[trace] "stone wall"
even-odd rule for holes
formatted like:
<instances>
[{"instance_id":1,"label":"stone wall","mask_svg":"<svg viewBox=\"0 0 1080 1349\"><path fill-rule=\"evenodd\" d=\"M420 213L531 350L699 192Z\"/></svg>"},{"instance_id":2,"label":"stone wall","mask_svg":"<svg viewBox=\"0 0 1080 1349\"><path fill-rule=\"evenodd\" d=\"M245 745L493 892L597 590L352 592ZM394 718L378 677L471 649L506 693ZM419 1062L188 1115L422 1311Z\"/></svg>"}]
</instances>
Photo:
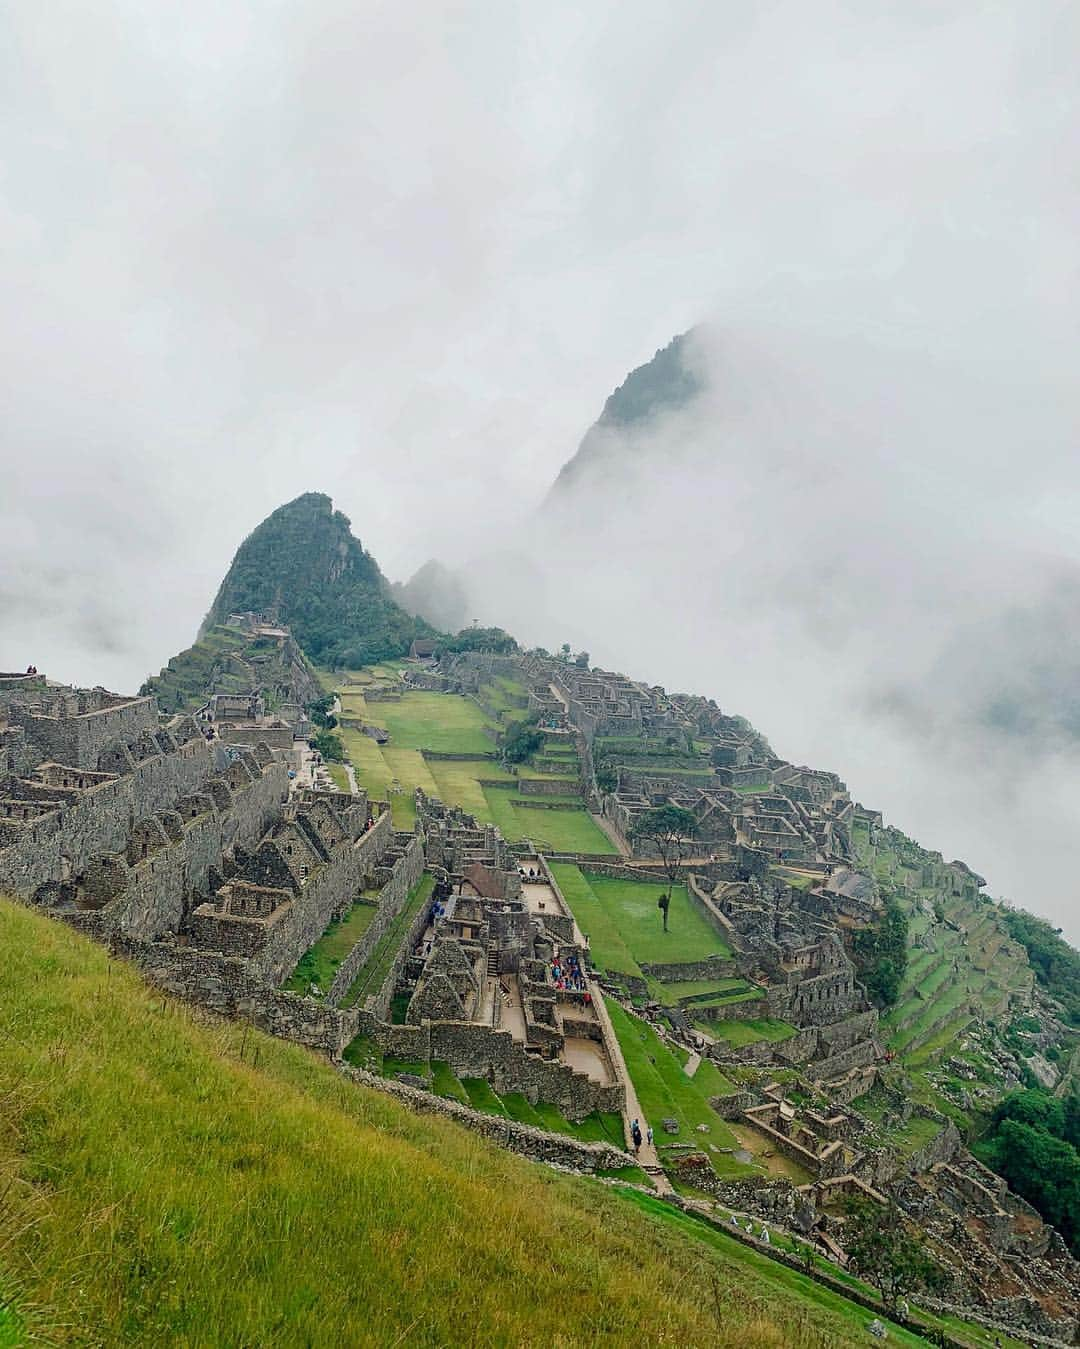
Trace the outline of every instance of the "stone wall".
<instances>
[{"instance_id":1,"label":"stone wall","mask_svg":"<svg viewBox=\"0 0 1080 1349\"><path fill-rule=\"evenodd\" d=\"M134 823L160 810L172 808L182 796L197 792L217 771L213 752L201 738L184 743L170 753L151 756L133 764L129 772L81 792L74 801L20 829L14 842L0 852L0 890L30 900L41 886L82 873L96 853L124 851ZM283 800L287 789L287 768L279 764L269 777L276 800Z\"/></svg>"},{"instance_id":2,"label":"stone wall","mask_svg":"<svg viewBox=\"0 0 1080 1349\"><path fill-rule=\"evenodd\" d=\"M376 994L367 999L367 1009L385 1021L389 1016L391 1003L396 985L401 976L410 954L428 921L428 904L418 907L404 932L384 982ZM401 859L403 878L401 883L404 887L406 898L423 873L424 859L422 841L418 839L415 851L410 848L408 859Z\"/></svg>"},{"instance_id":3,"label":"stone wall","mask_svg":"<svg viewBox=\"0 0 1080 1349\"><path fill-rule=\"evenodd\" d=\"M23 727L28 739L38 752L41 760L49 760L79 768L96 769L101 753L117 744L135 740L144 732L158 729L157 701L148 696L72 716L41 715L27 707L11 706L8 714L11 721Z\"/></svg>"},{"instance_id":4,"label":"stone wall","mask_svg":"<svg viewBox=\"0 0 1080 1349\"><path fill-rule=\"evenodd\" d=\"M459 1102L446 1099L401 1082L386 1079L340 1062L337 1066L342 1075L359 1085L388 1093L418 1112L442 1115L498 1144L533 1160L587 1173L618 1169L637 1164L632 1156L608 1143L585 1143L568 1136L550 1134L532 1126L475 1111Z\"/></svg>"},{"instance_id":5,"label":"stone wall","mask_svg":"<svg viewBox=\"0 0 1080 1349\"><path fill-rule=\"evenodd\" d=\"M312 872L296 897L284 920L273 928L264 947L254 959L255 966L271 984L279 985L287 979L304 953L323 935L332 917L349 907L354 897L364 888L392 842L393 830L390 814L384 811L358 840L347 840L332 850L329 860Z\"/></svg>"},{"instance_id":6,"label":"stone wall","mask_svg":"<svg viewBox=\"0 0 1080 1349\"><path fill-rule=\"evenodd\" d=\"M852 1069L870 1066L877 1058L877 1048L873 1042L865 1041L856 1044L834 1055L810 1063L807 1067L807 1072L812 1079L819 1081L842 1076Z\"/></svg>"},{"instance_id":7,"label":"stone wall","mask_svg":"<svg viewBox=\"0 0 1080 1349\"><path fill-rule=\"evenodd\" d=\"M506 1032L470 1023L445 1022L430 1024L431 1058L447 1062L458 1076L486 1078L497 1093L520 1092L532 1101L539 1100L554 1104L570 1119L580 1119L595 1111L621 1111L625 1102L621 1084L602 1085L562 1064L533 1057Z\"/></svg>"},{"instance_id":8,"label":"stone wall","mask_svg":"<svg viewBox=\"0 0 1080 1349\"><path fill-rule=\"evenodd\" d=\"M390 877L379 893L377 913L364 933L339 966L325 1000L330 1006L338 1006L374 949L403 908L409 894L422 875L424 862L423 839L414 835L409 841L400 857L395 859Z\"/></svg>"},{"instance_id":9,"label":"stone wall","mask_svg":"<svg viewBox=\"0 0 1080 1349\"><path fill-rule=\"evenodd\" d=\"M517 781L519 794L523 796L575 796L580 794L580 785L577 779L538 779L519 777Z\"/></svg>"},{"instance_id":10,"label":"stone wall","mask_svg":"<svg viewBox=\"0 0 1080 1349\"><path fill-rule=\"evenodd\" d=\"M713 979L724 979L734 976L737 968L735 960L729 957L714 955L701 960L682 963L647 964L643 962L640 967L643 973L653 977L662 982L680 982Z\"/></svg>"},{"instance_id":11,"label":"stone wall","mask_svg":"<svg viewBox=\"0 0 1080 1349\"><path fill-rule=\"evenodd\" d=\"M240 1017L281 1038L291 1039L335 1057L356 1035L357 1014L330 1008L323 1003L269 987L249 961L183 945L176 941L143 942L121 937L111 943L116 954L135 962L150 981L171 994L199 1004L223 1015Z\"/></svg>"}]
</instances>

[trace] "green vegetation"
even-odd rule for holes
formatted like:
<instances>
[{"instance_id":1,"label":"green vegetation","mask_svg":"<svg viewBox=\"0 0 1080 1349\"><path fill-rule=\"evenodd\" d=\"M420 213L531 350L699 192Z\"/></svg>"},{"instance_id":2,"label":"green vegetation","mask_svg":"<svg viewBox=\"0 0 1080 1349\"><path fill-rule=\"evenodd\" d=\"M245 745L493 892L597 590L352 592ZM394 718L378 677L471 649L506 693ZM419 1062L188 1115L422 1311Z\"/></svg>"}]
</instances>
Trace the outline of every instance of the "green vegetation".
<instances>
[{"instance_id":1,"label":"green vegetation","mask_svg":"<svg viewBox=\"0 0 1080 1349\"><path fill-rule=\"evenodd\" d=\"M481 627L475 626L463 629L454 635L440 638L439 643L439 653L457 653L469 651L487 652L497 654L514 654L519 650L518 643L509 633L498 627Z\"/></svg>"},{"instance_id":2,"label":"green vegetation","mask_svg":"<svg viewBox=\"0 0 1080 1349\"><path fill-rule=\"evenodd\" d=\"M869 1314L862 1308L810 1278L770 1259L723 1232L703 1218L679 1211L650 1195L631 1190L619 1191L623 1202L640 1210L672 1230L693 1237L731 1261L757 1273L773 1286L769 1299L789 1306L808 1300L850 1323L850 1331L862 1343L868 1343L865 1329ZM925 1346L924 1339L893 1324L885 1319L888 1326L889 1342L907 1346ZM720 1305L718 1318L723 1324L733 1312L726 1300L727 1289L716 1288L716 1296L725 1300ZM851 1285L862 1288L858 1280L850 1279ZM836 1271L830 1265L829 1272L835 1275Z\"/></svg>"},{"instance_id":3,"label":"green vegetation","mask_svg":"<svg viewBox=\"0 0 1080 1349\"><path fill-rule=\"evenodd\" d=\"M309 702L307 710L313 724L317 727L329 729L334 729L337 725L337 720L332 711L335 702L334 695L329 692Z\"/></svg>"},{"instance_id":4,"label":"green vegetation","mask_svg":"<svg viewBox=\"0 0 1080 1349\"><path fill-rule=\"evenodd\" d=\"M370 925L377 911L377 905L365 899L355 903L344 920L332 922L319 940L301 959L289 980L284 986L286 990L307 995L313 983L324 994L328 992L338 967Z\"/></svg>"},{"instance_id":5,"label":"green vegetation","mask_svg":"<svg viewBox=\"0 0 1080 1349\"><path fill-rule=\"evenodd\" d=\"M1003 1176L1012 1188L1034 1206L1046 1220L1056 1226L1075 1254L1080 1256L1080 1098L1074 1093L1062 1100L1041 1089L1028 1089L1008 1094L994 1111L990 1133L973 1148L980 1160Z\"/></svg>"},{"instance_id":6,"label":"green vegetation","mask_svg":"<svg viewBox=\"0 0 1080 1349\"><path fill-rule=\"evenodd\" d=\"M904 909L893 899L886 899L884 914L876 925L856 932L852 944L852 953L858 974L875 1006L884 1007L893 1005L897 1000L907 966L908 922Z\"/></svg>"},{"instance_id":7,"label":"green vegetation","mask_svg":"<svg viewBox=\"0 0 1080 1349\"><path fill-rule=\"evenodd\" d=\"M326 729L319 729L311 743L328 763L341 763L345 757L345 750L341 737L333 731Z\"/></svg>"},{"instance_id":8,"label":"green vegetation","mask_svg":"<svg viewBox=\"0 0 1080 1349\"><path fill-rule=\"evenodd\" d=\"M395 603L376 562L352 535L347 517L333 510L329 496L310 492L272 512L239 547L214 601L202 631L224 622L231 611L271 612L288 626L304 651L314 660L333 667L358 667L368 662L406 654L413 638L435 632L425 621L410 616Z\"/></svg>"},{"instance_id":9,"label":"green vegetation","mask_svg":"<svg viewBox=\"0 0 1080 1349\"><path fill-rule=\"evenodd\" d=\"M612 393L606 401L600 418L586 434L574 456L562 468L551 490L551 500L567 499L575 484L586 479L604 462L607 451L605 432L608 428L634 425L667 408L675 408L690 404L703 387L701 378L684 360L688 333L676 337L647 363L631 372L621 386Z\"/></svg>"},{"instance_id":10,"label":"green vegetation","mask_svg":"<svg viewBox=\"0 0 1080 1349\"><path fill-rule=\"evenodd\" d=\"M366 1036L358 1036L346 1049L345 1058L354 1065L388 1077L404 1071L429 1079L432 1091L437 1095L457 1101L481 1112L575 1138L583 1142L607 1141L621 1148L626 1145L621 1115L594 1113L579 1121L570 1121L553 1104L538 1102L535 1106L521 1093L497 1094L489 1082L479 1078L458 1078L448 1064L440 1061L406 1063L383 1055L376 1044Z\"/></svg>"},{"instance_id":11,"label":"green vegetation","mask_svg":"<svg viewBox=\"0 0 1080 1349\"><path fill-rule=\"evenodd\" d=\"M1061 937L1061 929L1056 929L1044 920L1022 910L1003 907L1000 911L1002 920L1011 937L1024 947L1037 977L1051 995L1064 1005L1070 1024L1080 1027L1080 954Z\"/></svg>"},{"instance_id":12,"label":"green vegetation","mask_svg":"<svg viewBox=\"0 0 1080 1349\"><path fill-rule=\"evenodd\" d=\"M501 720L494 719L472 699L453 694L403 689L395 674L391 686L402 695L393 701L366 701L363 691L370 684L341 684L342 716L341 734L359 783L374 799L390 799L396 828L411 829L415 822L414 789L418 787L449 804L462 807L481 822L497 824L509 842L531 839L536 847L546 852L578 852L614 855L617 849L584 808L573 759L567 759L567 773L547 774L523 764L515 777L497 760L496 737L508 726L512 735L524 714L509 698L523 689L505 678L483 688L484 702L501 710ZM566 781L565 797L527 797L518 790L521 777ZM388 731L391 741L382 747L350 723L355 721L374 723ZM453 760L426 757L426 753L472 756ZM349 676L375 682L375 669ZM537 802L573 807L572 809L537 809ZM394 781L400 790L390 792Z\"/></svg>"},{"instance_id":13,"label":"green vegetation","mask_svg":"<svg viewBox=\"0 0 1080 1349\"><path fill-rule=\"evenodd\" d=\"M796 1028L780 1019L744 1019L694 1022L696 1026L715 1039L722 1040L735 1047L763 1041L779 1042L796 1034Z\"/></svg>"},{"instance_id":14,"label":"green vegetation","mask_svg":"<svg viewBox=\"0 0 1080 1349\"><path fill-rule=\"evenodd\" d=\"M519 764L531 758L544 744L544 733L538 729L538 716L535 715L524 720L515 722L505 736L502 745L502 756L508 763Z\"/></svg>"},{"instance_id":15,"label":"green vegetation","mask_svg":"<svg viewBox=\"0 0 1080 1349\"><path fill-rule=\"evenodd\" d=\"M206 703L212 691L248 696L254 686L261 686L268 695L268 704L273 705L272 690L281 685L291 686L298 700L303 701L315 684L314 672L297 646L291 641L281 644L275 639L249 637L238 629L216 625L205 627L193 645L174 656L160 673L147 679L139 693L155 695L162 711L172 713L195 711Z\"/></svg>"},{"instance_id":16,"label":"green vegetation","mask_svg":"<svg viewBox=\"0 0 1080 1349\"><path fill-rule=\"evenodd\" d=\"M568 1325L592 1344L623 1344L632 1325L643 1344L702 1343L731 1346L858 1344L863 1340L854 1308L807 1295L777 1299L776 1271L747 1263L629 1203L607 1187L535 1167L436 1117L414 1115L387 1096L357 1088L304 1049L171 1002L90 941L17 905L0 904L0 937L6 976L0 986L0 1162L5 1210L0 1285L17 1293L16 1309L35 1337L113 1344L301 1344L320 1347L356 1342L529 1344L565 1342ZM0 1335L18 1344L17 1315L0 1299ZM718 1328L712 1286L725 1302Z\"/></svg>"},{"instance_id":17,"label":"green vegetation","mask_svg":"<svg viewBox=\"0 0 1080 1349\"><path fill-rule=\"evenodd\" d=\"M735 1087L712 1065L703 1063L693 1077L686 1076L681 1058L659 1038L652 1026L628 1013L615 1001L607 999L607 1008L646 1123L653 1125L662 1162L664 1141L692 1142L704 1147L714 1169L722 1176L753 1175L755 1168L735 1160L731 1153L741 1145L725 1121L709 1106L709 1097L732 1091ZM666 1117L678 1119L681 1130L676 1138L669 1138L662 1129L661 1120ZM705 1135L696 1132L698 1125L708 1126Z\"/></svg>"},{"instance_id":18,"label":"green vegetation","mask_svg":"<svg viewBox=\"0 0 1080 1349\"><path fill-rule=\"evenodd\" d=\"M341 1004L346 1009L381 989L388 975L404 934L419 909L429 900L434 887L434 877L425 872L411 891L402 909L375 945L366 962L358 972Z\"/></svg>"},{"instance_id":19,"label":"green vegetation","mask_svg":"<svg viewBox=\"0 0 1080 1349\"><path fill-rule=\"evenodd\" d=\"M892 1201L883 1209L879 1203L863 1200L851 1202L844 1230L844 1242L849 1258L849 1266L877 1289L885 1305L893 1309L902 1296L923 1289L939 1291L945 1282L944 1272L926 1253L923 1239L909 1231L900 1209Z\"/></svg>"},{"instance_id":20,"label":"green vegetation","mask_svg":"<svg viewBox=\"0 0 1080 1349\"><path fill-rule=\"evenodd\" d=\"M337 790L344 793L350 793L350 785L348 775L343 765L335 762L328 762L325 766Z\"/></svg>"},{"instance_id":21,"label":"green vegetation","mask_svg":"<svg viewBox=\"0 0 1080 1349\"><path fill-rule=\"evenodd\" d=\"M962 1042L981 1020L986 1034L1006 1044L1010 1034L1005 1013L1012 999L1028 995L1034 978L1022 948L1010 938L1000 908L967 886L962 894L954 893L954 874L942 866L941 861L895 829L876 829L873 842L865 825L853 830L853 842L859 865L874 872L890 910L901 909L907 925L907 959L894 1002L882 1017L882 1033L898 1061L886 1072L893 1085L917 1102L946 1114L970 1137L984 1131L998 1081L995 1072L983 1072L974 1087L948 1068L948 1059L974 1057ZM891 956L874 932L865 939L871 955Z\"/></svg>"},{"instance_id":22,"label":"green vegetation","mask_svg":"<svg viewBox=\"0 0 1080 1349\"><path fill-rule=\"evenodd\" d=\"M664 932L657 904L659 894L666 893L665 882L659 879L655 885L586 873L574 864L552 863L552 872L582 931L589 935L592 961L597 968L612 974L625 974L644 979L639 963L676 963L701 960L711 955L730 956L730 951L707 918L691 900L684 886L677 886L672 890L670 931Z\"/></svg>"}]
</instances>

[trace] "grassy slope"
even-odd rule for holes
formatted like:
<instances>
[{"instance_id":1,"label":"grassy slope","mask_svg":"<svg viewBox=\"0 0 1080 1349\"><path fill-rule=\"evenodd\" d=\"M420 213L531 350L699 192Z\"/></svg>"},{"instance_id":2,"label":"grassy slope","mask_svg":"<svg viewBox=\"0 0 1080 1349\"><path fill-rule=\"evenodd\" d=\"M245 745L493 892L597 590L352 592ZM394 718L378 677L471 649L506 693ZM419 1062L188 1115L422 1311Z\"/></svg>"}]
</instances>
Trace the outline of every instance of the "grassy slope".
<instances>
[{"instance_id":1,"label":"grassy slope","mask_svg":"<svg viewBox=\"0 0 1080 1349\"><path fill-rule=\"evenodd\" d=\"M385 798L390 782L396 779L402 790L391 798L395 827L410 830L416 821L412 793L416 786L448 803L462 807L482 822L495 823L510 843L529 838L542 850L614 854L615 847L585 809L552 811L518 808L517 781L494 760L479 758L463 761L424 760L422 750L481 756L495 752L495 742L484 730L498 730L498 725L475 701L458 695L411 690L398 702L365 701L361 686L341 685L342 716L367 720L389 731L391 742L381 747L354 728L343 727L341 733L360 785L376 798ZM567 761L566 798L580 802L572 761ZM524 765L520 771L521 777L559 777ZM486 688L485 699L494 705L499 702L498 685ZM507 704L503 715L508 721L523 714ZM485 782L505 781L506 788L481 786ZM374 677L373 670L354 675Z\"/></svg>"},{"instance_id":2,"label":"grassy slope","mask_svg":"<svg viewBox=\"0 0 1080 1349\"><path fill-rule=\"evenodd\" d=\"M726 1257L707 1242L639 1213L602 1187L532 1167L442 1120L412 1115L390 1099L354 1088L308 1052L232 1024L214 1023L152 991L101 949L36 915L0 900L0 948L5 952L5 977L0 983L0 1191L4 1196L0 1281L16 1279L39 1330L73 1343L212 1345L480 1344L624 1343L630 1326L641 1343L762 1345L861 1344L865 1312L794 1290L787 1274Z\"/></svg>"},{"instance_id":3,"label":"grassy slope","mask_svg":"<svg viewBox=\"0 0 1080 1349\"><path fill-rule=\"evenodd\" d=\"M726 1123L709 1105L709 1097L733 1090L733 1085L711 1064L703 1064L694 1077L687 1077L680 1057L659 1038L651 1025L625 1012L619 1004L609 999L607 1005L615 1032L646 1122L653 1126L658 1147L670 1142L691 1143L705 1148L715 1170L723 1176L748 1176L758 1169L736 1161L729 1153L712 1151L708 1145L734 1150L740 1145ZM666 1134L660 1122L666 1117L678 1119L680 1126L679 1134L673 1137ZM704 1123L708 1134L699 1135L696 1128Z\"/></svg>"}]
</instances>

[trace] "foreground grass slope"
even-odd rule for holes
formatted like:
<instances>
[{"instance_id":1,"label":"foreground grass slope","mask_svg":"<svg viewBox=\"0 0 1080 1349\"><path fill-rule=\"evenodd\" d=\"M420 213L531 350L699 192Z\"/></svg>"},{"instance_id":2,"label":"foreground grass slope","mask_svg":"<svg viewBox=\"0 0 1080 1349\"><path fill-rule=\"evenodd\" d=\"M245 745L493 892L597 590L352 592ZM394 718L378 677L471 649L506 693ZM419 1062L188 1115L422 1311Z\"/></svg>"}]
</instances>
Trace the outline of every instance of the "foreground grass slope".
<instances>
[{"instance_id":1,"label":"foreground grass slope","mask_svg":"<svg viewBox=\"0 0 1080 1349\"><path fill-rule=\"evenodd\" d=\"M69 1343L215 1345L516 1344L657 1343L729 1345L844 1345L864 1342L865 1313L838 1298L829 1304L793 1296L791 1288L634 1209L598 1183L562 1177L503 1153L446 1121L413 1115L385 1096L356 1089L311 1054L236 1025L212 1022L148 989L133 971L61 926L0 899L0 1268L0 1290L16 1289L15 1310L0 1313L0 1342L18 1342L20 1320L38 1337Z\"/></svg>"}]
</instances>

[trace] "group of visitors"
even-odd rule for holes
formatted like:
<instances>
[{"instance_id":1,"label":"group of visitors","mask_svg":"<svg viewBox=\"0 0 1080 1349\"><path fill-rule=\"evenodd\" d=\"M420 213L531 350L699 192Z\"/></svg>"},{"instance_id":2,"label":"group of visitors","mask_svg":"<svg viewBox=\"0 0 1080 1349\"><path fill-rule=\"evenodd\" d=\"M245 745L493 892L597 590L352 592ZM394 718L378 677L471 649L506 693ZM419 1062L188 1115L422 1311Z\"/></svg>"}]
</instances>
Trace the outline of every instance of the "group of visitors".
<instances>
[{"instance_id":1,"label":"group of visitors","mask_svg":"<svg viewBox=\"0 0 1080 1349\"><path fill-rule=\"evenodd\" d=\"M588 991L586 978L581 968L577 954L571 951L567 954L553 956L551 964L551 976L556 989L583 992L587 1002L591 1001L591 996Z\"/></svg>"},{"instance_id":2,"label":"group of visitors","mask_svg":"<svg viewBox=\"0 0 1080 1349\"><path fill-rule=\"evenodd\" d=\"M519 875L523 881L532 881L543 880L542 874L538 873L536 869L531 867L527 870L523 867L519 867Z\"/></svg>"},{"instance_id":3,"label":"group of visitors","mask_svg":"<svg viewBox=\"0 0 1080 1349\"><path fill-rule=\"evenodd\" d=\"M651 1125L647 1125L644 1136L639 1121L636 1117L632 1122L631 1129L631 1136L635 1155L639 1150L643 1141L647 1141L650 1148L653 1144L654 1134Z\"/></svg>"}]
</instances>

